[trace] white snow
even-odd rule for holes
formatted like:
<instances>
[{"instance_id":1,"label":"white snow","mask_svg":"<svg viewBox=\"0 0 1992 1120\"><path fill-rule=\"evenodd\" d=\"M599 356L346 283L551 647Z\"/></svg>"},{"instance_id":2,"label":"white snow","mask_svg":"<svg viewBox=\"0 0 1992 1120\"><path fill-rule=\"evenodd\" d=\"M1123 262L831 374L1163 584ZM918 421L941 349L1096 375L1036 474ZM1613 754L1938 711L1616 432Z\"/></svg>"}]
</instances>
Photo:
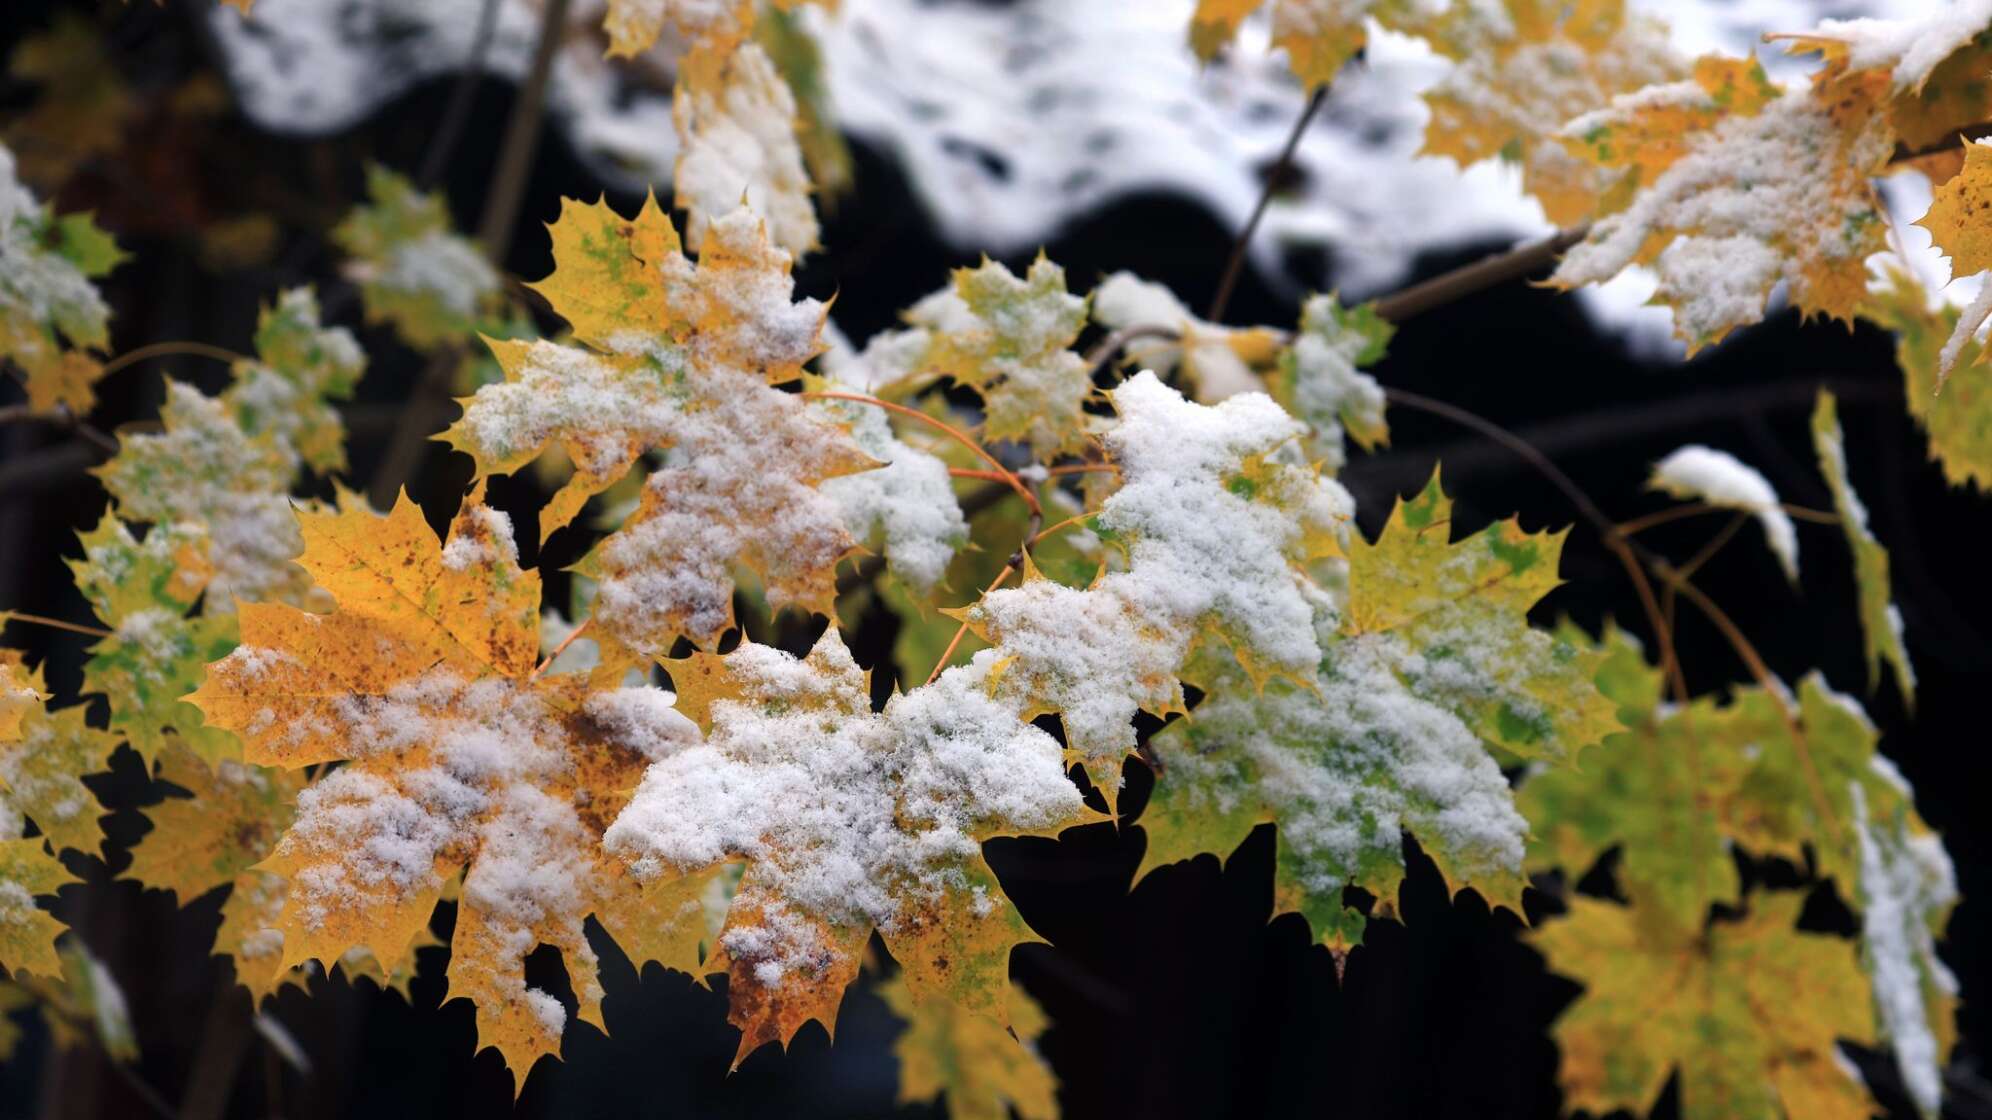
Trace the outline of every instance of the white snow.
<instances>
[{"instance_id":1,"label":"white snow","mask_svg":"<svg viewBox=\"0 0 1992 1120\"><path fill-rule=\"evenodd\" d=\"M1798 546L1795 525L1784 510L1774 489L1762 474L1727 452L1691 444L1675 450L1655 466L1648 486L1684 500L1700 500L1716 506L1746 511L1759 521L1768 545L1793 583L1798 579Z\"/></svg>"},{"instance_id":2,"label":"white snow","mask_svg":"<svg viewBox=\"0 0 1992 1120\"><path fill-rule=\"evenodd\" d=\"M1957 981L1936 955L1934 926L1958 898L1954 869L1937 836L1912 834L1901 825L1890 831L1870 818L1864 789L1858 779L1849 786L1860 851L1860 892L1864 953L1884 1034L1890 1039L1906 1089L1924 1115L1935 1116L1942 1101L1943 1077L1940 1048L1931 1026L1925 991L1956 995Z\"/></svg>"}]
</instances>

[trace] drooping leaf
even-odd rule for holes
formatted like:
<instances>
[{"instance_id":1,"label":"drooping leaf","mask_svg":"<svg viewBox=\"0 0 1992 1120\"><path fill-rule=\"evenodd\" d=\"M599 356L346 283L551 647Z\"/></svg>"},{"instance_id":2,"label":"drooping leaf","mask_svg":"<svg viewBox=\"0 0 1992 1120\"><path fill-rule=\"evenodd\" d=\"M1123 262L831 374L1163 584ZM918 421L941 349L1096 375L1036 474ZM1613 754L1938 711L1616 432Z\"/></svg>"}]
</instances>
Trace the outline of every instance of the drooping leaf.
<instances>
[{"instance_id":1,"label":"drooping leaf","mask_svg":"<svg viewBox=\"0 0 1992 1120\"><path fill-rule=\"evenodd\" d=\"M1983 346L1967 331L1959 331L1960 315L1956 308L1934 305L1914 276L1897 264L1885 269L1882 280L1871 293L1861 313L1896 334L1896 358L1904 379L1904 400L1928 436L1929 456L1940 463L1946 479L1953 487L1973 483L1983 490L1992 490L1992 377L1960 377L1938 387L1947 344L1952 338L1960 339L1955 363L1970 366L1982 361Z\"/></svg>"},{"instance_id":2,"label":"drooping leaf","mask_svg":"<svg viewBox=\"0 0 1992 1120\"><path fill-rule=\"evenodd\" d=\"M1871 689L1878 684L1882 660L1887 660L1904 701L1914 703L1916 677L1905 646L1901 616L1893 603L1888 554L1869 528L1866 506L1852 487L1844 451L1844 437L1838 419L1835 398L1823 389L1819 394L1811 422L1814 447L1853 557L1865 652L1868 663Z\"/></svg>"}]
</instances>

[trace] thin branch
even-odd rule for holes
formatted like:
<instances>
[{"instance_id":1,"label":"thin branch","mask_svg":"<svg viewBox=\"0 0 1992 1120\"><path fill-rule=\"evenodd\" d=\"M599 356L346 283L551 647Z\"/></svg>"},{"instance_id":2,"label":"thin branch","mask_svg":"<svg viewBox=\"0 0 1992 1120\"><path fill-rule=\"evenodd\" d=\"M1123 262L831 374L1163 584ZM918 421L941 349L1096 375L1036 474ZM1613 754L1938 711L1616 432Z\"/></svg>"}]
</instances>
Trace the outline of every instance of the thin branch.
<instances>
[{"instance_id":1,"label":"thin branch","mask_svg":"<svg viewBox=\"0 0 1992 1120\"><path fill-rule=\"evenodd\" d=\"M1723 548L1750 519L1750 515L1739 511L1693 556L1677 569L1677 575L1684 580L1690 578L1696 573Z\"/></svg>"},{"instance_id":2,"label":"thin branch","mask_svg":"<svg viewBox=\"0 0 1992 1120\"><path fill-rule=\"evenodd\" d=\"M1560 230L1546 238L1495 254L1419 283L1376 301L1373 308L1380 318L1397 323L1482 290L1525 277L1550 264L1565 251L1588 236L1590 225L1586 223Z\"/></svg>"},{"instance_id":3,"label":"thin branch","mask_svg":"<svg viewBox=\"0 0 1992 1120\"><path fill-rule=\"evenodd\" d=\"M78 439L18 455L10 455L0 466L0 499L10 498L18 494L75 484L73 476L97 460L98 452L90 444Z\"/></svg>"},{"instance_id":4,"label":"thin branch","mask_svg":"<svg viewBox=\"0 0 1992 1120\"><path fill-rule=\"evenodd\" d=\"M1085 355L1089 370L1089 379L1096 380L1118 358L1122 350L1132 343L1147 338L1173 342L1179 339L1179 332L1176 328L1155 324L1137 324L1118 329L1097 342Z\"/></svg>"},{"instance_id":5,"label":"thin branch","mask_svg":"<svg viewBox=\"0 0 1992 1120\"><path fill-rule=\"evenodd\" d=\"M1305 130L1324 102L1327 90L1325 85L1315 90L1293 127L1276 162L1266 175L1266 182L1247 222L1235 239L1224 271L1205 317L1214 323L1221 320L1242 272L1252 238L1274 194L1284 179Z\"/></svg>"},{"instance_id":6,"label":"thin branch","mask_svg":"<svg viewBox=\"0 0 1992 1120\"><path fill-rule=\"evenodd\" d=\"M190 356L203 357L226 363L246 362L252 360L247 356L225 348L191 340L174 340L148 344L118 355L105 362L100 371L100 379L138 362L158 357L177 356Z\"/></svg>"},{"instance_id":7,"label":"thin branch","mask_svg":"<svg viewBox=\"0 0 1992 1120\"><path fill-rule=\"evenodd\" d=\"M570 0L547 0L543 11L538 40L525 84L521 87L508 122L492 186L480 224L478 238L495 267L502 268L538 144L553 61L565 31Z\"/></svg>"},{"instance_id":8,"label":"thin branch","mask_svg":"<svg viewBox=\"0 0 1992 1120\"><path fill-rule=\"evenodd\" d=\"M592 624L594 616L591 616L569 633L545 658L535 669L528 680L535 680L544 674L558 658L563 653L578 639L582 637Z\"/></svg>"},{"instance_id":9,"label":"thin branch","mask_svg":"<svg viewBox=\"0 0 1992 1120\"><path fill-rule=\"evenodd\" d=\"M418 379L399 416L397 424L368 488L369 496L376 506L390 506L421 463L427 439L436 423L435 414L446 400L448 380L462 354L456 346L446 346L434 354Z\"/></svg>"},{"instance_id":10,"label":"thin branch","mask_svg":"<svg viewBox=\"0 0 1992 1120\"><path fill-rule=\"evenodd\" d=\"M81 437L107 455L114 455L120 450L117 440L94 426L77 418L66 405L58 405L53 411L38 411L24 403L0 408L0 424L18 422L40 423L71 432Z\"/></svg>"},{"instance_id":11,"label":"thin branch","mask_svg":"<svg viewBox=\"0 0 1992 1120\"><path fill-rule=\"evenodd\" d=\"M0 610L0 625L10 621L14 621L77 633L100 638L113 637L112 631L96 627L73 623L63 620L16 610Z\"/></svg>"},{"instance_id":12,"label":"thin branch","mask_svg":"<svg viewBox=\"0 0 1992 1120\"><path fill-rule=\"evenodd\" d=\"M1620 523L1618 527L1619 531L1630 536L1660 525L1687 518L1722 511L1735 511L1737 507L1703 502L1670 507ZM1841 520L1837 514L1788 503L1778 503L1776 507L1796 519L1824 525L1839 525Z\"/></svg>"},{"instance_id":13,"label":"thin branch","mask_svg":"<svg viewBox=\"0 0 1992 1120\"><path fill-rule=\"evenodd\" d=\"M964 619L960 624L930 673L926 683L931 684L944 671L969 628L968 622ZM1000 587L1019 567L1014 561L1006 565L983 591L982 596L987 595Z\"/></svg>"},{"instance_id":14,"label":"thin branch","mask_svg":"<svg viewBox=\"0 0 1992 1120\"><path fill-rule=\"evenodd\" d=\"M937 418L913 408L867 395L834 391L811 391L798 394L805 399L838 400L870 405L902 415L942 432L969 449L993 468L994 477L1004 482L1023 498L1033 512L1042 512L1038 499L1014 472L1009 471L1001 462L963 431Z\"/></svg>"},{"instance_id":15,"label":"thin branch","mask_svg":"<svg viewBox=\"0 0 1992 1120\"><path fill-rule=\"evenodd\" d=\"M494 35L499 0L483 0L473 40L442 117L416 179L417 186L425 190L433 186L448 163L462 135L479 84L484 76L485 60Z\"/></svg>"}]
</instances>

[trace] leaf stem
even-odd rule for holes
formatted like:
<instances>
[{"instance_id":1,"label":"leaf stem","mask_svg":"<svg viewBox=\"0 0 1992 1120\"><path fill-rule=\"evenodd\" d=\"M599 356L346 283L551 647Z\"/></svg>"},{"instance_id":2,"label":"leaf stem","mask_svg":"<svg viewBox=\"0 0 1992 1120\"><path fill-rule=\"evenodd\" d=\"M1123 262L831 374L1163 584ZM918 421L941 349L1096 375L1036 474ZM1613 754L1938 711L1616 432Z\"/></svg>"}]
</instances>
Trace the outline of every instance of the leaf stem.
<instances>
[{"instance_id":1,"label":"leaf stem","mask_svg":"<svg viewBox=\"0 0 1992 1120\"><path fill-rule=\"evenodd\" d=\"M528 679L529 683L540 678L557 659L562 654L591 627L593 620L592 614L565 637L546 657L535 669Z\"/></svg>"},{"instance_id":2,"label":"leaf stem","mask_svg":"<svg viewBox=\"0 0 1992 1120\"><path fill-rule=\"evenodd\" d=\"M963 431L937 418L913 408L867 395L826 390L804 392L798 395L806 399L841 400L870 405L903 415L941 431L972 451L994 469L989 480L1004 482L1022 498L1033 512L1041 514L1041 507L1037 498L1015 473L1004 468L1001 462Z\"/></svg>"},{"instance_id":3,"label":"leaf stem","mask_svg":"<svg viewBox=\"0 0 1992 1120\"><path fill-rule=\"evenodd\" d=\"M15 621L78 633L99 638L106 638L114 636L112 631L97 627L74 623L59 619L16 610L0 610L0 624L10 621Z\"/></svg>"},{"instance_id":4,"label":"leaf stem","mask_svg":"<svg viewBox=\"0 0 1992 1120\"><path fill-rule=\"evenodd\" d=\"M925 683L930 684L945 670L969 627L968 623L964 620L960 624L947 646L937 661ZM1003 568L982 593L984 597L999 587L1018 569L1014 559Z\"/></svg>"},{"instance_id":5,"label":"leaf stem","mask_svg":"<svg viewBox=\"0 0 1992 1120\"><path fill-rule=\"evenodd\" d=\"M101 368L100 377L106 377L133 364L158 357L179 356L203 357L226 363L246 362L252 360L247 356L229 349L191 340L173 340L151 343L120 354L106 361Z\"/></svg>"},{"instance_id":6,"label":"leaf stem","mask_svg":"<svg viewBox=\"0 0 1992 1120\"><path fill-rule=\"evenodd\" d=\"M1251 241L1273 196L1282 183L1306 129L1325 101L1327 88L1324 84L1315 90L1295 123L1275 164L1266 172L1264 186L1246 223L1234 240L1225 268L1205 317L1208 321L1219 322L1227 308L1243 269Z\"/></svg>"},{"instance_id":7,"label":"leaf stem","mask_svg":"<svg viewBox=\"0 0 1992 1120\"><path fill-rule=\"evenodd\" d=\"M1691 517L1724 510L1735 511L1737 507L1699 502L1664 509L1619 523L1617 527L1619 532L1631 536L1656 526ZM1841 519L1833 513L1787 503L1779 503L1777 507L1796 519L1821 524L1838 525Z\"/></svg>"}]
</instances>

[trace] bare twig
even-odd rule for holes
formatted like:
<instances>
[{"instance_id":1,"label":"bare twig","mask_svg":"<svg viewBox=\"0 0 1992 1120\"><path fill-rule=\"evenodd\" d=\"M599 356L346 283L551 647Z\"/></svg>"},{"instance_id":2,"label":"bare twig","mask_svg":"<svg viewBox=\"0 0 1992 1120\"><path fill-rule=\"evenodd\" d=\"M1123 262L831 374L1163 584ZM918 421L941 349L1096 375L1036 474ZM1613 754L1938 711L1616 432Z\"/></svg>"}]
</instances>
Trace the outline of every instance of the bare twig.
<instances>
[{"instance_id":1,"label":"bare twig","mask_svg":"<svg viewBox=\"0 0 1992 1120\"><path fill-rule=\"evenodd\" d=\"M1590 226L1586 223L1560 230L1549 237L1489 256L1375 301L1374 308L1379 317L1391 322L1399 322L1482 290L1525 277L1546 266L1588 234Z\"/></svg>"},{"instance_id":2,"label":"bare twig","mask_svg":"<svg viewBox=\"0 0 1992 1120\"><path fill-rule=\"evenodd\" d=\"M480 224L478 238L495 267L502 268L538 144L553 60L563 38L571 0L546 0L538 40L525 84L521 88L508 123L492 185Z\"/></svg>"},{"instance_id":3,"label":"bare twig","mask_svg":"<svg viewBox=\"0 0 1992 1120\"><path fill-rule=\"evenodd\" d=\"M473 40L440 122L432 139L416 180L418 187L425 190L434 185L447 165L462 135L479 84L484 76L485 59L494 36L499 0L483 0Z\"/></svg>"},{"instance_id":4,"label":"bare twig","mask_svg":"<svg viewBox=\"0 0 1992 1120\"><path fill-rule=\"evenodd\" d=\"M101 369L100 377L105 377L138 362L158 357L177 356L190 356L203 357L226 363L246 362L250 360L247 356L225 348L191 340L173 340L148 344L118 355L106 361Z\"/></svg>"},{"instance_id":5,"label":"bare twig","mask_svg":"<svg viewBox=\"0 0 1992 1120\"><path fill-rule=\"evenodd\" d=\"M1252 238L1274 194L1282 183L1305 130L1324 102L1327 90L1325 85L1315 90L1294 125L1276 162L1266 175L1266 182L1251 214L1234 241L1226 266L1205 317L1214 322L1221 320L1242 272Z\"/></svg>"},{"instance_id":6,"label":"bare twig","mask_svg":"<svg viewBox=\"0 0 1992 1120\"><path fill-rule=\"evenodd\" d=\"M83 625L41 615L15 610L0 610L0 625L10 621L14 621L77 633L100 638L112 637L112 632L98 627Z\"/></svg>"},{"instance_id":7,"label":"bare twig","mask_svg":"<svg viewBox=\"0 0 1992 1120\"><path fill-rule=\"evenodd\" d=\"M1737 510L1735 506L1719 506L1705 501L1685 505L1673 506L1622 522L1618 527L1621 533L1631 536L1660 525L1687 518L1717 512ZM1778 503L1776 507L1795 519L1826 525L1839 525L1841 520L1837 514L1788 503Z\"/></svg>"},{"instance_id":8,"label":"bare twig","mask_svg":"<svg viewBox=\"0 0 1992 1120\"><path fill-rule=\"evenodd\" d=\"M993 468L989 476L978 474L971 477L990 477L1003 481L1022 498L1034 513L1041 513L1038 499L1014 472L1009 471L997 458L964 432L942 420L913 408L867 395L835 391L811 391L798 394L806 399L846 401L873 406L902 415L940 431L970 450Z\"/></svg>"}]
</instances>

